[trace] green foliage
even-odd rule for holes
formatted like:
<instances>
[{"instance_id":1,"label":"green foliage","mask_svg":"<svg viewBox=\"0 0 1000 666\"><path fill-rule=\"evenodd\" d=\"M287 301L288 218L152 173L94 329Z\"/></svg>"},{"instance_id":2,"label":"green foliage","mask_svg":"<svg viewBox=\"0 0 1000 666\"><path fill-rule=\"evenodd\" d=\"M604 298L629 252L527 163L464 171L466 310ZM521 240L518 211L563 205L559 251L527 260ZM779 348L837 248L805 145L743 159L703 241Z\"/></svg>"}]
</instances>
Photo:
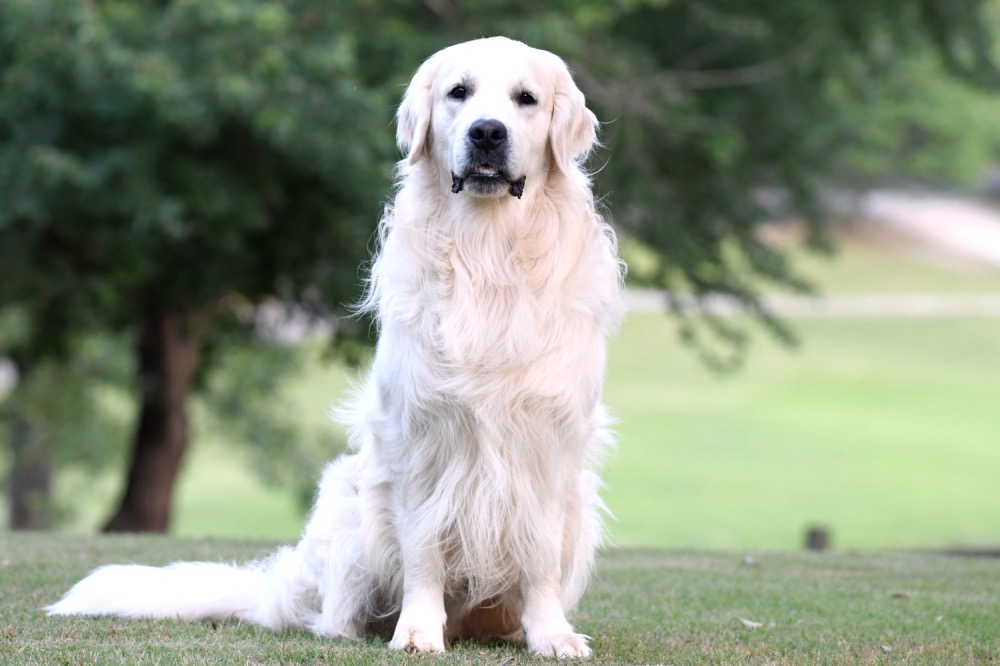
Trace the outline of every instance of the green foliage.
<instances>
[{"instance_id":1,"label":"green foliage","mask_svg":"<svg viewBox=\"0 0 1000 666\"><path fill-rule=\"evenodd\" d=\"M842 2L798 3L750 2L675 3L637 8L602 26L610 39L589 38L574 64L603 118L613 119L606 134L614 167L601 173L601 187L612 191L612 211L619 226L656 251L660 261L656 282L672 291L690 291L697 295L729 293L785 342L794 342L790 329L761 308L757 298L763 285L776 284L802 292L810 287L790 267L783 254L760 240L759 225L777 215L795 215L808 222L807 244L816 249L828 250L827 219L817 198L821 188L835 181L852 157L844 150L862 137L853 121L860 110L874 103L869 95L910 52L927 53L928 21L918 4ZM733 356L714 358L721 363L740 361L748 341L744 328L709 318L703 322L726 342ZM783 192L784 209L776 210L757 194L768 191ZM702 340L695 321L682 322L681 335L696 342ZM977 3L960 3L962 17L976 11ZM947 3L924 2L924 8Z\"/></svg>"},{"instance_id":2,"label":"green foliage","mask_svg":"<svg viewBox=\"0 0 1000 666\"><path fill-rule=\"evenodd\" d=\"M326 428L318 432L300 422L303 410L293 403L289 378L302 374L304 364L318 361L310 348L257 340L253 343L228 347L202 393L200 404L204 409L204 435L223 443L230 452L242 449L242 457L249 460L252 468L266 484L294 490L299 506L304 510L310 506L315 494L319 470L343 448L332 423L326 422ZM327 400L333 401L335 395L327 395Z\"/></svg>"},{"instance_id":3,"label":"green foliage","mask_svg":"<svg viewBox=\"0 0 1000 666\"><path fill-rule=\"evenodd\" d=\"M363 260L387 178L392 143L384 129L386 100L358 83L352 33L337 13L304 3L229 0L159 3L11 0L0 9L0 51L6 54L0 74L0 213L2 304L14 300L34 310L66 291L60 317L45 322L37 315L36 343L55 350L86 316L105 326L128 323L145 303L199 310L216 308L222 295L235 292L252 301L266 294L299 301L316 311L335 311L358 294L357 264Z\"/></svg>"},{"instance_id":4,"label":"green foliage","mask_svg":"<svg viewBox=\"0 0 1000 666\"><path fill-rule=\"evenodd\" d=\"M1000 159L1000 135L996 130L1000 109L1000 95L973 88L945 75L940 64L926 52L908 57L881 83L871 104L853 106L844 115L856 129L859 138L845 149L846 181L867 186L880 183L917 182L932 186L965 189L978 184L988 169Z\"/></svg>"},{"instance_id":5,"label":"green foliage","mask_svg":"<svg viewBox=\"0 0 1000 666\"><path fill-rule=\"evenodd\" d=\"M295 303L309 315L341 314L360 292L359 266L365 259L395 153L388 130L393 94L360 83L354 31L341 10L312 3L257 0L149 2L50 0L13 0L0 4L0 313L18 325L0 334L0 351L30 371L43 364L84 357L81 347L89 333L132 332L149 312L182 311L208 322L199 375L203 381L230 346L247 342L247 310L267 296ZM244 388L246 405L267 404L268 384ZM77 405L76 392L62 385L47 397ZM82 449L76 432L59 443L66 451ZM266 436L258 428L236 429L258 443ZM275 411L248 411L259 427Z\"/></svg>"},{"instance_id":6,"label":"green foliage","mask_svg":"<svg viewBox=\"0 0 1000 666\"><path fill-rule=\"evenodd\" d=\"M249 468L244 483L256 479L294 495L296 513L288 526L279 526L278 534L295 533L314 495L319 471L344 445L321 405L302 406L295 398L297 388L290 380L304 371L306 364L322 365L321 352L310 346L292 346L261 339L251 341L242 336L222 344L194 404L195 442L210 449L211 464L228 470L237 464ZM135 406L126 344L119 336L87 336L78 340L70 360L45 359L19 383L10 395L0 397L0 439L5 436L4 422L15 417L30 425L30 452L48 459L60 481L48 510L54 527L71 530L98 524L103 507L95 503L111 501L108 491L124 465L125 444L132 433ZM194 475L209 489L225 488L229 500L239 493L226 483L231 477L216 470ZM0 478L5 478L13 461L6 449L0 449ZM319 402L329 404L337 394L332 388ZM225 509L215 496L212 505L215 516ZM189 511L182 493L180 514ZM212 455L222 449L222 457Z\"/></svg>"},{"instance_id":7,"label":"green foliage","mask_svg":"<svg viewBox=\"0 0 1000 666\"><path fill-rule=\"evenodd\" d=\"M988 93L971 93L969 85L995 92L1000 85L991 38L1000 21L994 5L977 0L791 2L774 0L685 2L654 0L579 1L544 4L510 0L418 4L399 0L358 6L381 6L386 13L375 17L360 10L358 20L389 37L364 44L365 62L416 62L444 44L502 33L553 51L566 58L603 125L606 148L595 163L597 184L620 230L651 249L657 263L646 279L669 290L699 295L730 294L780 339L793 344L792 330L761 307L757 296L769 285L807 292L811 286L791 269L783 254L760 240L758 225L777 216L797 215L808 223L807 245L824 253L830 249L827 218L817 195L822 187L859 173L970 180L997 148L986 132ZM745 326L734 327L722 320L687 318L680 329L684 338L697 343L707 362L722 366L741 362L749 342ZM969 112L954 114L949 92L980 101L975 134L960 133ZM906 133L928 134L934 145L912 147ZM761 192L780 192L781 208L768 204ZM930 90L921 84L918 73L932 68ZM901 164L894 156L913 158Z\"/></svg>"},{"instance_id":8,"label":"green foliage","mask_svg":"<svg viewBox=\"0 0 1000 666\"><path fill-rule=\"evenodd\" d=\"M0 450L0 477L5 480L25 467L36 465L56 470L72 467L91 477L108 469L109 464L119 459L118 453L129 433L131 421L123 410L109 408L109 404L120 398L126 370L122 354L122 341L116 338L91 336L77 341L72 358L64 359L53 357L38 360L29 372L25 372L12 392L0 397L0 434L15 446ZM48 498L38 497L37 518L51 526L72 523L78 516L83 504L79 497L48 503Z\"/></svg>"},{"instance_id":9,"label":"green foliage","mask_svg":"<svg viewBox=\"0 0 1000 666\"><path fill-rule=\"evenodd\" d=\"M385 190L392 149L387 123L403 83L422 58L449 42L503 32L567 57L605 126L608 167L596 176L620 228L651 248L659 258L654 282L671 290L732 294L781 338L792 341L790 332L760 307L757 297L763 283L806 289L779 252L759 240L757 226L776 213L754 194L768 188L785 192L786 210L810 221L808 243L822 249L828 243L815 191L840 173L884 172L898 162L872 155L915 156L902 171L967 179L992 148L968 156L970 141L958 141L963 119L943 120L940 101L961 89L934 69L928 93L919 84L933 57L958 78L986 88L995 82L990 30L996 23L995 8L978 0L914 2L665 2L649 0L562 2L552 5L506 0L422 4L396 0L337 3L225 0L158 3L12 0L4 5L0 41L4 62L0 108L0 232L5 235L3 263L20 293L40 292L37 319L54 349L78 308L101 321L146 299L205 307L232 290L252 300L269 293L323 310L351 300L357 289L356 271ZM913 142L955 138L955 151L913 151ZM746 336L717 322L717 329L739 353ZM894 135L892 127L903 120L911 137ZM860 137L870 147L852 148Z\"/></svg>"}]
</instances>

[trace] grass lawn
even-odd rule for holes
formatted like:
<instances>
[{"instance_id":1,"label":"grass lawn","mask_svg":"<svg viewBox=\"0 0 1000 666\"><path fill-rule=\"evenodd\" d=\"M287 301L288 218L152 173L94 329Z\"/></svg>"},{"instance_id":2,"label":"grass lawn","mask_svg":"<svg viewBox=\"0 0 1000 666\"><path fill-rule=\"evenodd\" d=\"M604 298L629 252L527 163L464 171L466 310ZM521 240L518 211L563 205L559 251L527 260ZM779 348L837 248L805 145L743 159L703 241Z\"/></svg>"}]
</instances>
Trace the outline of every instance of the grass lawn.
<instances>
[{"instance_id":1,"label":"grass lawn","mask_svg":"<svg viewBox=\"0 0 1000 666\"><path fill-rule=\"evenodd\" d=\"M627 547L658 547L799 549L806 527L815 523L830 527L837 550L1000 544L1000 409L1000 319L863 319L792 321L804 344L794 352L762 339L753 347L746 368L731 376L714 376L678 343L674 325L666 315L632 314L610 346L606 398L619 420L620 447L606 464L606 498L617 519L610 528L615 542ZM304 523L304 512L288 489L264 487L249 468L245 453L213 440L195 424L196 437L177 490L174 533L186 537L295 539ZM841 254L832 263L803 257L800 267L829 293L1000 293L1000 269L929 261L874 241L852 237L844 240ZM303 425L312 432L336 432L324 414L347 386L344 368L321 363L318 353L306 372L284 390ZM118 464L104 480L64 473L58 480L59 493L83 508L71 532L92 532L109 511L120 483Z\"/></svg>"},{"instance_id":2,"label":"grass lawn","mask_svg":"<svg viewBox=\"0 0 1000 666\"><path fill-rule=\"evenodd\" d=\"M621 545L741 548L799 548L807 526L815 522L831 527L836 548L876 548L1000 542L1000 410L1000 320L822 320L794 322L806 344L793 354L769 344L757 345L745 370L728 377L711 376L688 352L665 343L673 334L671 322L655 315L633 315L611 345L606 397L620 419L620 445L605 474L608 502L619 519L612 531Z\"/></svg>"},{"instance_id":3,"label":"grass lawn","mask_svg":"<svg viewBox=\"0 0 1000 666\"><path fill-rule=\"evenodd\" d=\"M917 553L883 553L876 555L814 555L799 553L756 553L752 557L718 552L627 550L607 552L600 561L598 574L575 617L576 628L592 636L593 664L978 664L1000 661L1000 560L950 557ZM159 564L181 559L244 559L261 557L272 549L271 543L143 537L82 537L62 535L2 534L0 542L0 664L278 664L513 664L547 663L512 645L463 643L452 647L446 657L411 657L388 652L383 641L344 642L318 638L303 632L274 633L241 624L132 621L107 618L47 618L37 609L54 600L95 565L114 561Z\"/></svg>"},{"instance_id":4,"label":"grass lawn","mask_svg":"<svg viewBox=\"0 0 1000 666\"><path fill-rule=\"evenodd\" d=\"M806 343L798 352L763 341L754 348L747 367L733 376L715 377L675 341L671 320L654 314L634 314L611 344L606 397L619 420L620 445L605 467L606 497L617 519L611 526L613 539L622 546L722 548L799 548L808 525L821 522L832 530L835 548L931 547L1000 543L1000 413L996 408L1000 378L1000 320L822 320L794 322ZM295 538L304 518L288 492L262 487L241 464L240 452L199 441L178 490L176 533L185 536ZM323 415L327 404L339 395L345 382L342 368L317 365L290 388L313 428L330 428Z\"/></svg>"}]
</instances>

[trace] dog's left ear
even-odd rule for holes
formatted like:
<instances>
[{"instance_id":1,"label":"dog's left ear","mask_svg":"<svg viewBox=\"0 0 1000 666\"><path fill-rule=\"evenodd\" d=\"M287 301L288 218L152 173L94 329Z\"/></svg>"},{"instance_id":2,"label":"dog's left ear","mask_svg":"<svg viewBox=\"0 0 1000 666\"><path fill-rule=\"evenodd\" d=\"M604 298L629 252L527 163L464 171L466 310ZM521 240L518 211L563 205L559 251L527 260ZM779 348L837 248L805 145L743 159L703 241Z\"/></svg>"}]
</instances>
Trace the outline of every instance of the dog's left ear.
<instances>
[{"instance_id":1,"label":"dog's left ear","mask_svg":"<svg viewBox=\"0 0 1000 666\"><path fill-rule=\"evenodd\" d=\"M430 127L433 104L433 85L440 59L437 55L425 61L413 76L397 111L397 130L396 137L399 148L406 156L408 163L413 164L430 151Z\"/></svg>"},{"instance_id":2,"label":"dog's left ear","mask_svg":"<svg viewBox=\"0 0 1000 666\"><path fill-rule=\"evenodd\" d=\"M584 95L575 84L566 65L560 59L555 84L555 96L553 112L549 132L549 141L553 159L558 169L566 174L578 168L580 163L593 149L597 142L597 132L599 125L596 117L586 106Z\"/></svg>"}]
</instances>

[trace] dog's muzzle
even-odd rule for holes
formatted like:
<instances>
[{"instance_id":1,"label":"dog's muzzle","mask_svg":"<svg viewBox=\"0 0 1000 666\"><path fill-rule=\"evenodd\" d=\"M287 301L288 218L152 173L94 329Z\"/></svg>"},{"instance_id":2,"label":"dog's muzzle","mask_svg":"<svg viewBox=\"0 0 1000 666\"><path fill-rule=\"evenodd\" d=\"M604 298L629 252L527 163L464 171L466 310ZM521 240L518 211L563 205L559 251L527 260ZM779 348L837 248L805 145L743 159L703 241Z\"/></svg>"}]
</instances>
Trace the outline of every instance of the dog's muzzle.
<instances>
[{"instance_id":1,"label":"dog's muzzle","mask_svg":"<svg viewBox=\"0 0 1000 666\"><path fill-rule=\"evenodd\" d=\"M495 194L503 187L507 187L509 194L520 199L523 193L526 177L512 178L507 170L509 146L507 128L502 122L494 119L480 119L470 125L466 138L467 155L466 160L467 167L461 175L453 173L452 192L457 194L463 190L468 182L469 189L478 194L487 195Z\"/></svg>"}]
</instances>

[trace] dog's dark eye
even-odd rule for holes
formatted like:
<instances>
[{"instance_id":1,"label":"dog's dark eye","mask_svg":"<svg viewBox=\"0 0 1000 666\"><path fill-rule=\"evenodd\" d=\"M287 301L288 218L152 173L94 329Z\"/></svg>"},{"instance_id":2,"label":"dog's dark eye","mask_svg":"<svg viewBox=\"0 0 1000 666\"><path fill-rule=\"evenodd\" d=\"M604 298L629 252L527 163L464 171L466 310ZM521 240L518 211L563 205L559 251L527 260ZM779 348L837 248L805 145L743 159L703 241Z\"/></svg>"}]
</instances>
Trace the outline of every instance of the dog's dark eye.
<instances>
[{"instance_id":1,"label":"dog's dark eye","mask_svg":"<svg viewBox=\"0 0 1000 666\"><path fill-rule=\"evenodd\" d=\"M467 91L466 87L459 85L451 89L448 94L449 98L457 100L464 100L467 96Z\"/></svg>"},{"instance_id":2,"label":"dog's dark eye","mask_svg":"<svg viewBox=\"0 0 1000 666\"><path fill-rule=\"evenodd\" d=\"M531 106L537 104L537 100L531 93L527 92L522 92L518 95L517 100L518 104L522 106Z\"/></svg>"}]
</instances>

